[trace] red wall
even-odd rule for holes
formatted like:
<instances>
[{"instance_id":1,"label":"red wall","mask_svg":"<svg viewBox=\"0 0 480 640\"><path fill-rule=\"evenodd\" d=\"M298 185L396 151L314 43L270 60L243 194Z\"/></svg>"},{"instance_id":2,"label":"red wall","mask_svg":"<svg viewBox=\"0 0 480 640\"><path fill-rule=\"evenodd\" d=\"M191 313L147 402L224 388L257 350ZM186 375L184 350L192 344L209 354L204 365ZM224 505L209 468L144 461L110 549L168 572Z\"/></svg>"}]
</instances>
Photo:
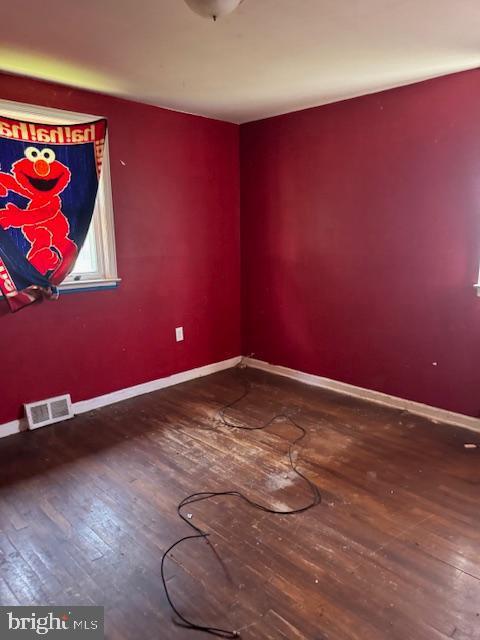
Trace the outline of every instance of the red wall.
<instances>
[{"instance_id":1,"label":"red wall","mask_svg":"<svg viewBox=\"0 0 480 640\"><path fill-rule=\"evenodd\" d=\"M243 353L277 364L479 417L480 413L480 302L472 286L477 277L480 257L480 71L472 71L241 126L243 329Z\"/></svg>"},{"instance_id":2,"label":"red wall","mask_svg":"<svg viewBox=\"0 0 480 640\"><path fill-rule=\"evenodd\" d=\"M64 295L58 302L43 302L12 315L6 312L6 303L0 303L1 360L0 377L0 424L21 417L21 403L68 392L78 401L240 354L239 299L240 295L238 126L174 112L110 97L12 76L0 75L0 98L105 116L108 117L118 268L122 282L116 290ZM185 327L185 342L175 343L174 328L181 325Z\"/></svg>"},{"instance_id":3,"label":"red wall","mask_svg":"<svg viewBox=\"0 0 480 640\"><path fill-rule=\"evenodd\" d=\"M480 416L480 300L473 291L480 255L480 71L474 71L241 126L243 352L271 362L472 415ZM117 290L64 295L59 301L36 305L11 316L0 306L1 355L0 386L0 424L21 416L21 403L67 392L77 401L240 354L238 126L22 78L0 75L1 98L102 115L109 118L111 165L120 285ZM174 326L185 326L185 343L174 342Z\"/></svg>"}]
</instances>

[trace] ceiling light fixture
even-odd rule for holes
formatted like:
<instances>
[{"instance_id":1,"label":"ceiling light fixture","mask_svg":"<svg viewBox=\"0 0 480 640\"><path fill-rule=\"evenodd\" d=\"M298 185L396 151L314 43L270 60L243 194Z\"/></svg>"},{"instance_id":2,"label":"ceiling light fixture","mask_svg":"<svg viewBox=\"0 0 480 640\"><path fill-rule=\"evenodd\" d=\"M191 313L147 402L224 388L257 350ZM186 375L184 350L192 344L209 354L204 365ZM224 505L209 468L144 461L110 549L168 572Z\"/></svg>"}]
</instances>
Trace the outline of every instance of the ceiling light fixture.
<instances>
[{"instance_id":1,"label":"ceiling light fixture","mask_svg":"<svg viewBox=\"0 0 480 640\"><path fill-rule=\"evenodd\" d=\"M216 21L216 19L224 16L232 12L240 5L243 0L185 0L186 4L196 13L200 16L210 18Z\"/></svg>"}]
</instances>

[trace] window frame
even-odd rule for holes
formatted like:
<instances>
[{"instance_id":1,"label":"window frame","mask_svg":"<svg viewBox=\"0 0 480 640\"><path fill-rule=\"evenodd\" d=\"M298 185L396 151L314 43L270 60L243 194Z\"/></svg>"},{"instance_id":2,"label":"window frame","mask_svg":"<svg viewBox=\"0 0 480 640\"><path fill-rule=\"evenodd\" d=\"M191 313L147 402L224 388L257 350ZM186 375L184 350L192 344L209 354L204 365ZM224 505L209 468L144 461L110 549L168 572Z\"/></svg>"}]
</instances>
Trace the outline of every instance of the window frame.
<instances>
[{"instance_id":1,"label":"window frame","mask_svg":"<svg viewBox=\"0 0 480 640\"><path fill-rule=\"evenodd\" d=\"M108 131L107 131L102 162L102 166L94 212L91 225L93 225L97 258L97 271L81 273L73 271L59 286L61 292L79 291L83 289L110 288L116 287L121 280L118 276L116 254L113 205L111 184ZM63 125L84 123L103 117L96 115L76 112L0 99L0 113L6 117L17 118L21 120Z\"/></svg>"}]
</instances>

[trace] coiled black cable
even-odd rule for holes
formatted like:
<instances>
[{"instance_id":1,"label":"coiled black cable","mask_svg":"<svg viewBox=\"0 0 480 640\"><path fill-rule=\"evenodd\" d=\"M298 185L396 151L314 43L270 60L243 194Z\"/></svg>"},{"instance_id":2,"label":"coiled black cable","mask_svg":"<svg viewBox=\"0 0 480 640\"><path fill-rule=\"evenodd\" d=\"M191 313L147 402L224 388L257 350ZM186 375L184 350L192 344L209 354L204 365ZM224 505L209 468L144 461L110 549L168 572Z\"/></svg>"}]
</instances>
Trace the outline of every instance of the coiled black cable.
<instances>
[{"instance_id":1,"label":"coiled black cable","mask_svg":"<svg viewBox=\"0 0 480 640\"><path fill-rule=\"evenodd\" d=\"M174 623L185 628L204 632L216 637L231 639L240 637L240 632L194 623L178 611L169 593L166 581L164 567L166 558L172 550L185 541L195 539L204 539L208 542L209 534L198 527L181 512L183 507L215 497L224 496L240 498L252 507L264 512L279 515L290 515L302 513L321 503L321 495L319 489L311 480L298 470L292 456L293 449L307 434L306 430L291 416L284 413L277 414L268 421L260 426L254 427L236 424L230 421L225 415L227 411L247 397L250 391L250 385L246 381L243 393L233 401L225 405L218 413L218 418L221 424L226 427L250 431L266 429L276 421L282 419L290 422L301 433L289 444L288 455L289 461L292 471L306 483L312 493L312 500L306 505L296 509L284 511L273 509L252 500L240 492L235 490L218 492L197 492L186 497L177 505L177 515L196 533L180 538L175 542L163 553L161 561L161 578L168 603L178 619Z\"/></svg>"}]
</instances>

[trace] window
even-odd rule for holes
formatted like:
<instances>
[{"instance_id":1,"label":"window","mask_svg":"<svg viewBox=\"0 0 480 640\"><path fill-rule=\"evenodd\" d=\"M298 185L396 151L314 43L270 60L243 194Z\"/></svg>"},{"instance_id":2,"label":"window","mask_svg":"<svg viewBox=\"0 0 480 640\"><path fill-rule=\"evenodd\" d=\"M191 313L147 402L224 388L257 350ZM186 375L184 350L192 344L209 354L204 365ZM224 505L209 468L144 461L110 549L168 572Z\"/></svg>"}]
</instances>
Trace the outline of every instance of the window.
<instances>
[{"instance_id":1,"label":"window","mask_svg":"<svg viewBox=\"0 0 480 640\"><path fill-rule=\"evenodd\" d=\"M96 202L91 224L85 243L77 259L74 269L60 286L60 290L75 290L84 288L105 287L115 287L119 281L116 263L113 213L110 176L110 171L108 137L107 133L104 150L104 155ZM73 124L86 122L102 117L95 115L78 113L14 102L0 99L0 114L8 117L21 119L29 121L56 124Z\"/></svg>"}]
</instances>

